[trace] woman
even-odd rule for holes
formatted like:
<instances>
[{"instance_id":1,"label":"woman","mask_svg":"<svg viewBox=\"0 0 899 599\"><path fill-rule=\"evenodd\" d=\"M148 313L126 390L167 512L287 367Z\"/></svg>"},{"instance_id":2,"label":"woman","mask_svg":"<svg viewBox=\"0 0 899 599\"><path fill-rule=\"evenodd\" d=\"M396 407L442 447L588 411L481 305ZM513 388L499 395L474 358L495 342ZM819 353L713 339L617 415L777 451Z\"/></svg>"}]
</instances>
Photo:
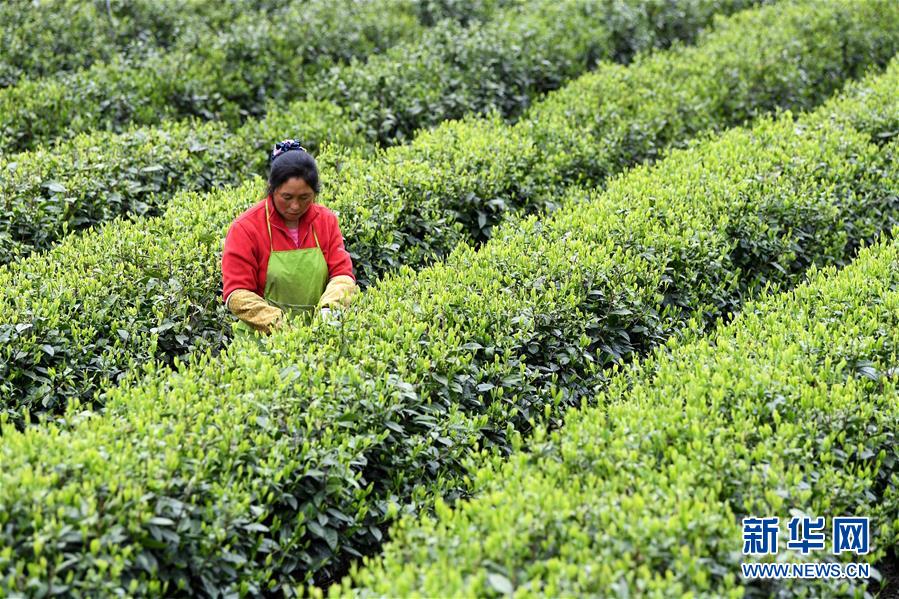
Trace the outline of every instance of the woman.
<instances>
[{"instance_id":1,"label":"woman","mask_svg":"<svg viewBox=\"0 0 899 599\"><path fill-rule=\"evenodd\" d=\"M235 331L269 333L283 323L288 315L313 314L319 309L324 317L330 315L330 307L345 305L357 290L351 259L345 248L336 215L327 208L315 203L319 188L319 174L314 158L293 139L276 144L271 156L267 196L241 215L232 223L225 241L222 262L224 301L230 311L239 318Z\"/></svg>"}]
</instances>

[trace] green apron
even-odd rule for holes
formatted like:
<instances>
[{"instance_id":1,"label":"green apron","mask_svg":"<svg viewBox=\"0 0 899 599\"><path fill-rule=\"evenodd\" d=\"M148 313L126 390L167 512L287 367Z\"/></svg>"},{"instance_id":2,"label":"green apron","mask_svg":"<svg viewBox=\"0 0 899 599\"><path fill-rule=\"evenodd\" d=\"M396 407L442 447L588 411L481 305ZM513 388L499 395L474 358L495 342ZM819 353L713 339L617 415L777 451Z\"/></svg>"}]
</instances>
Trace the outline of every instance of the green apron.
<instances>
[{"instance_id":1,"label":"green apron","mask_svg":"<svg viewBox=\"0 0 899 599\"><path fill-rule=\"evenodd\" d=\"M310 322L328 281L328 267L313 227L312 231L316 244L314 248L274 251L268 205L266 201L266 215L271 251L267 269L264 299L271 304L280 308L288 319L300 318L305 324ZM236 335L245 335L256 336L261 334L240 319L233 328Z\"/></svg>"}]
</instances>

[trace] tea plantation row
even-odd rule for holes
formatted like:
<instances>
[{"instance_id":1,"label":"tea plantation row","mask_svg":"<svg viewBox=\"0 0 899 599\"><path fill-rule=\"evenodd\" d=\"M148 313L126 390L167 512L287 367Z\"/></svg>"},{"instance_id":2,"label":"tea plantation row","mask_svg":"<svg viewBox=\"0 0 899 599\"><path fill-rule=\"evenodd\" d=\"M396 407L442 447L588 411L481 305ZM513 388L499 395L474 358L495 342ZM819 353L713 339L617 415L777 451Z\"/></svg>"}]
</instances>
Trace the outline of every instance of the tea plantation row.
<instances>
[{"instance_id":1,"label":"tea plantation row","mask_svg":"<svg viewBox=\"0 0 899 599\"><path fill-rule=\"evenodd\" d=\"M780 516L782 525L778 562L837 561L830 551L832 516L854 515L871 517L871 555L844 555L842 561L874 562L899 542L896 429L899 425L899 407L896 403L899 357L899 241L868 248L845 271L818 271L797 290L749 304L733 323L704 339L673 345L632 371L614 378L595 400L600 406L569 415L562 430L535 432L526 449L473 475L479 498L450 508L438 500L435 515L395 526L383 556L331 591L334 596L532 596L827 596L863 596L867 580L747 580L740 577L740 562L756 559L742 555L742 517ZM826 517L828 550L807 555L785 548L786 522L795 514Z\"/></svg>"},{"instance_id":2,"label":"tea plantation row","mask_svg":"<svg viewBox=\"0 0 899 599\"><path fill-rule=\"evenodd\" d=\"M104 64L57 80L38 80L0 91L0 150L13 151L33 148L53 138L96 129L121 130L131 124L155 124L164 119L188 116L223 121L234 128L247 116L259 116L272 109L283 111L291 99L332 100L352 108L351 116L384 141L403 138L417 127L460 116L469 110L496 106L509 113L527 106L532 95L552 88L607 56L627 58L636 51L694 35L721 7L750 5L757 0L697 0L684 7L643 0L582 0L509 2L510 6L486 12L487 22L466 25L447 19L424 31L414 16L410 1L383 0L373 3L346 0L341 4L319 2L301 4L270 22L251 17L234 22L229 31L197 45L160 55L129 70L118 64ZM401 39L410 40L368 65L336 65L381 50ZM385 98L394 99L395 105L382 109Z\"/></svg>"},{"instance_id":3,"label":"tea plantation row","mask_svg":"<svg viewBox=\"0 0 899 599\"><path fill-rule=\"evenodd\" d=\"M884 77L870 79L810 116L794 120L790 113L672 153L654 167L640 167L613 181L605 192L573 190L560 199L561 209L550 217L526 219L503 227L479 250L460 246L444 262L416 273L406 268L368 291L337 327L321 322L275 334L262 346L244 339L218 357L203 356L173 372L149 366L141 382L111 390L103 413L83 412L73 404L62 421L18 432L5 425L0 449L0 579L7 589L136 593L289 590L309 576L322 583L344 571L348 558L377 551L386 525L401 511L415 512L441 496L456 497L474 491L468 474L493 457L519 449L532 427L558 421L569 406L579 406L607 381L606 365L649 351L696 320L709 327L740 305L743 298L763 286L796 284L809 265L845 264L861 243L899 217L897 143L883 136L899 125L898 60Z\"/></svg>"},{"instance_id":4,"label":"tea plantation row","mask_svg":"<svg viewBox=\"0 0 899 599\"><path fill-rule=\"evenodd\" d=\"M491 226L511 214L554 206L568 183L597 184L633 163L657 157L666 144L683 143L701 131L725 127L777 107L807 108L823 100L843 81L888 58L897 50L899 7L888 1L807 3L754 10L722 22L694 48L683 48L644 57L629 67L607 65L550 96L512 127L495 120L472 119L447 124L410 143L364 159L345 159L339 151L326 152L319 157L325 169L325 203L337 210L363 287L401 265L418 268L449 253L460 241L478 242L488 237ZM8 410L60 411L73 396L85 402L139 364L223 346L230 319L216 295L220 279L218 249L231 218L262 193L258 182L204 196L189 194L178 199L163 217L136 223L118 222L82 237L72 238L45 255L31 257L0 272L0 392L0 404Z\"/></svg>"},{"instance_id":5,"label":"tea plantation row","mask_svg":"<svg viewBox=\"0 0 899 599\"><path fill-rule=\"evenodd\" d=\"M285 16L296 18L292 11L303 4L294 0L119 0L86 2L82 0L7 0L0 7L0 88L15 85L24 79L35 80L89 67L94 64L122 59L129 69L148 56L171 50L186 51L222 33L238 21L244 26L253 21L277 21ZM463 24L488 17L499 9L519 0L394 0L380 5L390 13L399 8L413 15L423 26L432 26L446 17ZM377 27L377 23L366 23L371 32ZM409 33L413 34L421 28L414 27Z\"/></svg>"},{"instance_id":6,"label":"tea plantation row","mask_svg":"<svg viewBox=\"0 0 899 599\"><path fill-rule=\"evenodd\" d=\"M417 39L425 29L416 19L415 0L377 0L373 2L312 0L304 3L293 2L274 12L241 12L212 35L202 23L179 33L179 42L171 49L146 54L138 60L116 59L50 78L24 79L15 86L0 90L0 152L9 153L48 144L59 137L68 138L78 132L100 129L119 130L132 123L157 123L166 118L193 115L207 119L226 119L234 125L248 113L264 110L267 99L282 100L341 61L384 50L404 39Z\"/></svg>"},{"instance_id":7,"label":"tea plantation row","mask_svg":"<svg viewBox=\"0 0 899 599\"><path fill-rule=\"evenodd\" d=\"M290 3L267 0L214 2L209 0L198 0L186 3L180 0L119 0L107 2L85 2L81 0L46 0L37 4L32 0L8 0L0 5L0 88L11 86L23 79L36 79L87 67L95 63L121 58L132 61L179 44L182 37L190 33L194 37L214 35L241 15L251 14L255 18L264 18L263 12L270 14Z\"/></svg>"},{"instance_id":8,"label":"tea plantation row","mask_svg":"<svg viewBox=\"0 0 899 599\"><path fill-rule=\"evenodd\" d=\"M67 233L110 220L120 214L138 215L158 213L178 189L204 191L244 181L251 173L264 173L267 153L273 141L288 135L299 135L312 152L324 139L349 147L385 141L380 123L389 123L389 139L411 134L413 130L468 113L482 113L497 105L507 117L526 107L535 96L588 69L597 57L629 58L635 48L670 44L672 37L690 38L719 10L730 11L750 2L743 0L700 0L674 15L647 13L652 1L630 0L610 6L599 0L571 0L561 3L542 0L503 12L497 20L461 29L449 21L386 54L345 68L329 76L323 92L309 95L333 98L344 109L320 100L294 102L286 106L274 104L265 119L249 121L232 133L224 123L183 122L130 130L125 133L93 132L77 136L72 142L0 158L0 194L7 199L8 210L0 216L0 264L13 261L33 250L45 249ZM662 16L665 26L657 26L653 19Z\"/></svg>"}]
</instances>

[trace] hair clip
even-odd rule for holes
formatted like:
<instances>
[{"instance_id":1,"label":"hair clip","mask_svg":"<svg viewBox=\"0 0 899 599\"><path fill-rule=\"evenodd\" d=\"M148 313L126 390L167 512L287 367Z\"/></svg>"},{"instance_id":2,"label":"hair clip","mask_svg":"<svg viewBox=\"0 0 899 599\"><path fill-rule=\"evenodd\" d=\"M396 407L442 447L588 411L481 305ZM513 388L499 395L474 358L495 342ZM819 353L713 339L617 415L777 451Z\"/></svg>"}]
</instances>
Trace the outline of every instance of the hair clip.
<instances>
[{"instance_id":1,"label":"hair clip","mask_svg":"<svg viewBox=\"0 0 899 599\"><path fill-rule=\"evenodd\" d=\"M297 141L293 139L286 139L282 141L275 143L269 159L270 163L278 156L289 151L295 151L297 150L307 152L307 150Z\"/></svg>"}]
</instances>

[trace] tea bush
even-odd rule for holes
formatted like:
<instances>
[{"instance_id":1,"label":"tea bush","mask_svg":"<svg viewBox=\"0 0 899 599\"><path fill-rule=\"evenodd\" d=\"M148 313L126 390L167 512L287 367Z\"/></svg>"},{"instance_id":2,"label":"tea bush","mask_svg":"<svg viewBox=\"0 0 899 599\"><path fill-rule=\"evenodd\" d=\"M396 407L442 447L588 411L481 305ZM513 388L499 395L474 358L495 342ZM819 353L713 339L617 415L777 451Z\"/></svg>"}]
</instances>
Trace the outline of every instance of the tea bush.
<instances>
[{"instance_id":1,"label":"tea bush","mask_svg":"<svg viewBox=\"0 0 899 599\"><path fill-rule=\"evenodd\" d=\"M406 267L368 291L336 327L322 322L277 333L260 346L250 339L234 343L220 356L203 355L170 371L148 363L142 380L110 390L104 412L92 414L74 401L61 420L18 432L6 420L0 445L0 580L9 591L122 593L294 591L307 578L323 583L344 571L349 559L378 550L386 526L396 515L432 505L435 496L461 497L473 489L467 473L492 457L520 449L523 434L544 423L558 423L568 407L580 405L607 381L608 366L656 347L696 321L712 327L758 286L800 283L808 266L845 265L861 240L896 222L899 179L896 142L881 144L847 124L853 117L831 118L833 109L870 112L870 103L885 101L896 115L896 62L889 77L870 80L814 115L796 120L789 114L676 151L653 167L642 166L611 182L605 192L573 190L560 199L561 209L549 218L530 218L504 226L478 251L463 244L443 262L416 273ZM896 311L890 302L873 312Z\"/></svg>"},{"instance_id":2,"label":"tea bush","mask_svg":"<svg viewBox=\"0 0 899 599\"><path fill-rule=\"evenodd\" d=\"M153 0L113 1L107 2L85 2L81 0L45 0L37 4L32 0L6 0L0 7L0 88L11 86L23 79L36 79L83 68L118 57L136 61L157 49L166 50L177 44L180 37L188 32L202 31L204 35L210 35L241 14L252 12L259 18L264 18L260 10L270 11L287 3L267 0L214 2L207 1Z\"/></svg>"},{"instance_id":3,"label":"tea bush","mask_svg":"<svg viewBox=\"0 0 899 599\"><path fill-rule=\"evenodd\" d=\"M414 0L378 0L374 2L317 0L295 4L261 18L258 12L241 13L212 35L205 26L183 32L177 46L168 51L149 52L133 64L126 58L113 57L109 62L99 62L88 68L45 79L25 79L14 86L0 90L0 152L9 153L48 145L57 138L67 139L80 132L95 130L120 131L133 124L157 124L165 119L192 116L208 120L220 119L234 126L251 114L259 115L269 99L284 101L296 96L299 89L337 63L381 51L403 39L417 39L425 28L416 19Z\"/></svg>"},{"instance_id":4,"label":"tea bush","mask_svg":"<svg viewBox=\"0 0 899 599\"><path fill-rule=\"evenodd\" d=\"M514 127L495 120L472 119L447 124L416 139L412 144L360 159L326 151L318 159L335 167L324 175L323 202L336 210L363 287L403 265L416 269L446 255L461 241L477 242L488 238L494 225L509 215L557 205L566 184L576 182L597 185L629 164L656 157L665 145L680 144L703 130L713 130L794 101L805 107L824 100L838 83L896 51L886 40L899 31L899 5L886 2L816 4L761 9L724 21L695 48L683 48L647 57L626 68L610 64L549 96ZM134 366L153 359L167 360L222 343L231 318L215 298L220 282L218 251L230 220L263 193L261 184L248 185L207 195L183 194L161 218L135 224L117 220L101 230L69 239L50 252L0 269L0 390L0 405L13 412L26 405L33 412L60 411L72 396L87 401ZM874 90L864 86L851 95L865 105L835 112L857 115L859 125L876 137L897 130L896 110L885 85ZM886 80L898 83L894 67Z\"/></svg>"},{"instance_id":5,"label":"tea bush","mask_svg":"<svg viewBox=\"0 0 899 599\"><path fill-rule=\"evenodd\" d=\"M29 81L0 92L0 149L7 152L31 149L52 139L94 129L120 130L132 124L158 124L162 119L192 116L207 120L222 120L234 128L247 117L260 117L272 102L281 111L290 100L330 100L350 110L350 117L363 123L366 136L391 143L409 137L416 129L468 113L498 108L511 116L529 105L533 96L554 88L606 58L627 59L637 50L666 46L676 39L690 39L719 12L734 12L759 0L698 0L672 5L654 0L539 0L494 5L497 12L484 11L486 19L461 24L448 18L425 30L415 19L408 0L380 0L376 3L343 0L339 3L306 3L270 22L252 18L237 19L225 33L146 60L138 68L111 62L56 80ZM395 45L384 59L359 60ZM475 8L495 4L469 0Z\"/></svg>"},{"instance_id":6,"label":"tea bush","mask_svg":"<svg viewBox=\"0 0 899 599\"><path fill-rule=\"evenodd\" d=\"M781 542L777 562L837 561L830 551L832 516L854 515L871 517L871 555L849 557L851 561L873 563L897 542L899 499L897 489L895 432L899 423L899 407L896 403L899 336L899 241L869 247L843 272L830 268L809 274L809 282L793 291L748 304L734 322L704 339L672 344L646 362L613 379L597 398L598 407L571 413L560 431L537 430L527 448L472 475L480 497L451 507L438 500L435 514L395 526L383 554L331 592L335 596L533 596L682 595L729 597L754 596L863 596L865 580L746 580L741 577L740 563L758 559L742 555L742 517L780 516ZM796 514L826 517L828 550L806 556L785 547L786 520Z\"/></svg>"},{"instance_id":7,"label":"tea bush","mask_svg":"<svg viewBox=\"0 0 899 599\"><path fill-rule=\"evenodd\" d=\"M460 26L445 22L442 31L453 30L452 36L430 31L420 43L404 44L384 60L356 64L331 77L326 87L354 91L336 99L343 109L324 101L298 101L288 104L270 103L266 118L248 121L233 133L221 123L183 123L135 129L116 135L105 132L84 133L67 142L0 158L0 194L11 208L0 220L0 263L12 262L34 250L46 249L66 233L107 221L119 214L156 214L178 190L203 191L241 182L253 173L264 174L266 152L275 140L298 134L311 151L324 141L346 145L376 144L381 131L356 107L365 104L365 110L403 111L406 105L423 101L419 85L389 90L386 83L375 86L383 93L374 99L360 85L383 80L385 64L397 68L407 82L419 77L413 74L417 61L427 54L430 75L438 74L445 83L467 81L465 85L493 86L492 95L441 88L453 102L452 114L481 113L515 81L531 81L514 93L521 108L535 95L589 67L592 53L626 56L620 48L606 49L605 39L626 34L664 46L671 42L669 35L691 36L710 20L714 9L733 10L745 1L697 0L650 31L635 32L654 23L635 8L652 6L644 0L632 0L608 10L596 0L534 3L529 9L507 9L505 19L457 31ZM433 124L451 113L440 113L435 106L406 119L405 135L420 126ZM528 30L530 42L542 44L547 57L519 55L522 32ZM497 59L496 52L504 56L502 72L484 70ZM157 147L147 152L146 139L161 140ZM494 54L482 52L477 44L489 43ZM567 47L558 43L564 28ZM630 15L628 19L613 17L617 11ZM458 55L464 45L466 59L460 62ZM583 17L585 11L596 13L590 20Z\"/></svg>"}]
</instances>

